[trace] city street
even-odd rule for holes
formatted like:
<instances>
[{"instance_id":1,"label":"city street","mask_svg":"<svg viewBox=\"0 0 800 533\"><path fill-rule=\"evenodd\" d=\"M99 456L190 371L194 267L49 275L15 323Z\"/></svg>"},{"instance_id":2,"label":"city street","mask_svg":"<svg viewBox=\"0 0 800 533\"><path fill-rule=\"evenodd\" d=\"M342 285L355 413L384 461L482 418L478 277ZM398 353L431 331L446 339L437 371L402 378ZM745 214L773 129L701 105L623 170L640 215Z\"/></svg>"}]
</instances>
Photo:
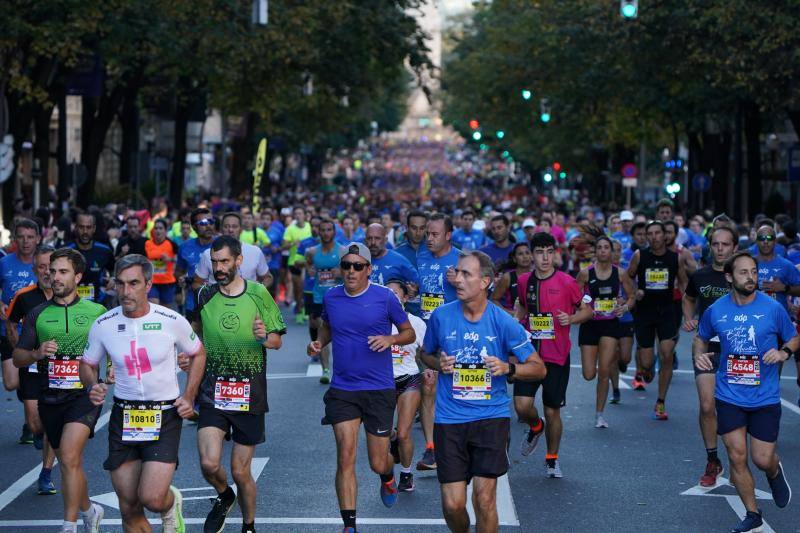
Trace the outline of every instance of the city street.
<instances>
[{"instance_id":1,"label":"city street","mask_svg":"<svg viewBox=\"0 0 800 533\"><path fill-rule=\"evenodd\" d=\"M523 427L512 425L511 468L507 478L499 482L498 507L502 531L596 532L639 532L644 528L662 531L723 531L734 525L745 511L726 479L712 491L702 490L696 485L706 462L697 424L697 403L689 355L690 335L683 334L679 350L680 367L667 400L669 422L651 420L655 382L646 393L623 390L623 403L606 408L610 429L602 430L593 428L594 383L585 383L580 374L578 350L573 345L568 404L563 413L565 430L560 457L565 477L559 481L543 477L544 443L531 457L521 458L518 449ZM267 442L258 447L253 467L259 491L256 525L259 531L301 532L340 531L341 525L334 488L335 447L331 428L320 425L324 387L317 380L319 368L304 355L308 332L288 317L289 329L283 349L270 355L268 375L270 412L267 418ZM23 412L13 393L2 394L4 423L0 431L0 448L4 456L0 482L0 528L4 531L48 531L61 526L62 496L36 496L34 483L39 471L39 453L31 446L17 444ZM418 531L446 532L440 509L439 487L434 472L416 474L417 492L401 495L395 508L385 509L378 498L378 477L369 471L363 439L357 467L360 485L358 509L359 530L369 532ZM183 491L187 531L200 531L214 493L201 477L196 448L196 425L184 424L180 461L174 484ZM101 466L107 450L107 416L103 416L84 456L91 499L104 505L106 518L101 529L105 533L122 531L110 478ZM800 414L794 364L787 367L782 382L783 414L779 449L789 482L800 491ZM773 506L764 476L756 473L757 492L766 522L764 531L788 532L800 530L796 500L784 511ZM240 513L236 506L225 531L240 531ZM414 433L418 460L423 439L418 425ZM60 487L60 476L55 468L53 481ZM721 455L727 474L727 458L722 450Z\"/></svg>"}]
</instances>

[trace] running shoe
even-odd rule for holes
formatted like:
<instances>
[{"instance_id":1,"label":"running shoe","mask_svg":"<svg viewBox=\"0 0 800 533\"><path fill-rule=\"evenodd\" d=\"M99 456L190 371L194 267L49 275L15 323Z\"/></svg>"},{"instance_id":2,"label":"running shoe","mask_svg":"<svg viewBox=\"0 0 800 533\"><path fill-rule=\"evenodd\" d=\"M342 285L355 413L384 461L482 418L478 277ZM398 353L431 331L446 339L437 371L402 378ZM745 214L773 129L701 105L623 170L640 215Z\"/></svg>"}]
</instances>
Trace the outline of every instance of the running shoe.
<instances>
[{"instance_id":1,"label":"running shoe","mask_svg":"<svg viewBox=\"0 0 800 533\"><path fill-rule=\"evenodd\" d=\"M386 482L381 482L380 487L380 495L382 503L388 508L393 507L397 501L398 495L398 489L394 477L390 481Z\"/></svg>"},{"instance_id":2,"label":"running shoe","mask_svg":"<svg viewBox=\"0 0 800 533\"><path fill-rule=\"evenodd\" d=\"M544 434L544 420L542 420L542 427L539 432L535 432L530 428L525 432L525 436L521 444L520 452L522 456L530 456L537 448L542 435Z\"/></svg>"},{"instance_id":3,"label":"running shoe","mask_svg":"<svg viewBox=\"0 0 800 533\"><path fill-rule=\"evenodd\" d=\"M636 391L644 391L646 390L644 381L641 373L637 373L632 381L632 388Z\"/></svg>"},{"instance_id":4,"label":"running shoe","mask_svg":"<svg viewBox=\"0 0 800 533\"><path fill-rule=\"evenodd\" d=\"M430 470L435 470L437 467L434 450L430 448L426 448L422 458L416 465L416 469L421 471Z\"/></svg>"},{"instance_id":5,"label":"running shoe","mask_svg":"<svg viewBox=\"0 0 800 533\"><path fill-rule=\"evenodd\" d=\"M325 367L322 374L319 379L320 384L329 384L331 379L331 373L330 369L326 368Z\"/></svg>"},{"instance_id":6,"label":"running shoe","mask_svg":"<svg viewBox=\"0 0 800 533\"><path fill-rule=\"evenodd\" d=\"M717 483L717 477L722 475L724 469L720 461L708 461L704 474L701 477L699 483L701 487L715 487Z\"/></svg>"},{"instance_id":7,"label":"running shoe","mask_svg":"<svg viewBox=\"0 0 800 533\"><path fill-rule=\"evenodd\" d=\"M550 478L559 479L563 477L563 474L560 465L559 460L555 459L554 461L550 462L546 461L546 470L545 477Z\"/></svg>"},{"instance_id":8,"label":"running shoe","mask_svg":"<svg viewBox=\"0 0 800 533\"><path fill-rule=\"evenodd\" d=\"M390 439L390 452L393 458L395 464L399 464L400 462L399 447L399 443L395 435L394 438ZM401 476L401 484L402 482L402 474Z\"/></svg>"},{"instance_id":9,"label":"running shoe","mask_svg":"<svg viewBox=\"0 0 800 533\"><path fill-rule=\"evenodd\" d=\"M83 533L100 533L100 525L104 515L104 508L98 504L94 503L90 503L90 510L91 513L88 518L84 518L84 524Z\"/></svg>"},{"instance_id":10,"label":"running shoe","mask_svg":"<svg viewBox=\"0 0 800 533\"><path fill-rule=\"evenodd\" d=\"M399 492L414 492L415 488L414 478L412 473L400 473L400 480L397 488Z\"/></svg>"},{"instance_id":11,"label":"running shoe","mask_svg":"<svg viewBox=\"0 0 800 533\"><path fill-rule=\"evenodd\" d=\"M342 531L342 533L356 533L356 529L352 527L344 527Z\"/></svg>"},{"instance_id":12,"label":"running shoe","mask_svg":"<svg viewBox=\"0 0 800 533\"><path fill-rule=\"evenodd\" d=\"M614 389L612 393L612 397L609 401L610 404L619 404L621 401L621 394L619 389Z\"/></svg>"},{"instance_id":13,"label":"running shoe","mask_svg":"<svg viewBox=\"0 0 800 533\"><path fill-rule=\"evenodd\" d=\"M215 499L211 510L207 516L204 525L204 533L221 533L224 528L227 515L235 503L236 499L235 493L231 498L227 499L223 495L219 495Z\"/></svg>"},{"instance_id":14,"label":"running shoe","mask_svg":"<svg viewBox=\"0 0 800 533\"><path fill-rule=\"evenodd\" d=\"M242 533L255 533L255 528L250 526L245 526L243 525L242 529Z\"/></svg>"},{"instance_id":15,"label":"running shoe","mask_svg":"<svg viewBox=\"0 0 800 533\"><path fill-rule=\"evenodd\" d=\"M174 505L171 514L162 513L161 517L162 519L163 533L185 533L186 528L182 511L183 498L179 490L175 486L170 486L170 492L172 492L174 499Z\"/></svg>"},{"instance_id":16,"label":"running shoe","mask_svg":"<svg viewBox=\"0 0 800 533\"><path fill-rule=\"evenodd\" d=\"M21 434L19 440L19 444L32 444L34 441L34 436L30 430L29 426L25 422L22 427Z\"/></svg>"},{"instance_id":17,"label":"running shoe","mask_svg":"<svg viewBox=\"0 0 800 533\"><path fill-rule=\"evenodd\" d=\"M759 509L759 512L753 512L747 511L745 517L739 525L734 527L731 531L731 533L761 533L763 530L763 522L761 513Z\"/></svg>"},{"instance_id":18,"label":"running shoe","mask_svg":"<svg viewBox=\"0 0 800 533\"><path fill-rule=\"evenodd\" d=\"M44 440L44 435L42 434L34 434L33 437L33 444L36 450L43 450Z\"/></svg>"},{"instance_id":19,"label":"running shoe","mask_svg":"<svg viewBox=\"0 0 800 533\"><path fill-rule=\"evenodd\" d=\"M597 413L595 419L595 428L607 428L609 427L608 423L604 417L602 413Z\"/></svg>"},{"instance_id":20,"label":"running shoe","mask_svg":"<svg viewBox=\"0 0 800 533\"><path fill-rule=\"evenodd\" d=\"M774 502L777 507L782 508L786 507L791 500L792 492L784 473L784 471L781 463L779 462L777 475L773 478L768 478L768 482L770 486Z\"/></svg>"},{"instance_id":21,"label":"running shoe","mask_svg":"<svg viewBox=\"0 0 800 533\"><path fill-rule=\"evenodd\" d=\"M664 421L668 420L668 416L665 409L665 404L661 402L656 402L654 410L652 416L654 420Z\"/></svg>"},{"instance_id":22,"label":"running shoe","mask_svg":"<svg viewBox=\"0 0 800 533\"><path fill-rule=\"evenodd\" d=\"M57 493L55 486L51 479L51 474L42 470L39 475L37 482L37 495L53 495Z\"/></svg>"},{"instance_id":23,"label":"running shoe","mask_svg":"<svg viewBox=\"0 0 800 533\"><path fill-rule=\"evenodd\" d=\"M300 325L304 324L304 315L301 313L297 313L295 316L295 323Z\"/></svg>"}]
</instances>

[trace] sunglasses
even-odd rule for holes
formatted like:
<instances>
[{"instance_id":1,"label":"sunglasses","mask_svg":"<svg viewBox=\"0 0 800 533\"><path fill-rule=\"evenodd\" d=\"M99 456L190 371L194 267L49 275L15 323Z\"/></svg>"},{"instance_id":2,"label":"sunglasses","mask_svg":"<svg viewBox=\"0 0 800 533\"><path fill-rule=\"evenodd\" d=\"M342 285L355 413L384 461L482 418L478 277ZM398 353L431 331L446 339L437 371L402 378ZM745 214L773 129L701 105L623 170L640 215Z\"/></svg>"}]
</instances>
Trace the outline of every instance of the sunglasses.
<instances>
[{"instance_id":1,"label":"sunglasses","mask_svg":"<svg viewBox=\"0 0 800 533\"><path fill-rule=\"evenodd\" d=\"M757 237L757 240L763 242L767 242L774 241L776 237L773 235L762 235Z\"/></svg>"},{"instance_id":2,"label":"sunglasses","mask_svg":"<svg viewBox=\"0 0 800 533\"><path fill-rule=\"evenodd\" d=\"M343 271L351 270L349 269L353 268L356 272L360 272L364 270L369 264L369 263L342 261L341 260L340 267Z\"/></svg>"},{"instance_id":3,"label":"sunglasses","mask_svg":"<svg viewBox=\"0 0 800 533\"><path fill-rule=\"evenodd\" d=\"M198 226L207 226L214 225L216 221L212 218L205 218L200 220L199 220L194 223Z\"/></svg>"}]
</instances>

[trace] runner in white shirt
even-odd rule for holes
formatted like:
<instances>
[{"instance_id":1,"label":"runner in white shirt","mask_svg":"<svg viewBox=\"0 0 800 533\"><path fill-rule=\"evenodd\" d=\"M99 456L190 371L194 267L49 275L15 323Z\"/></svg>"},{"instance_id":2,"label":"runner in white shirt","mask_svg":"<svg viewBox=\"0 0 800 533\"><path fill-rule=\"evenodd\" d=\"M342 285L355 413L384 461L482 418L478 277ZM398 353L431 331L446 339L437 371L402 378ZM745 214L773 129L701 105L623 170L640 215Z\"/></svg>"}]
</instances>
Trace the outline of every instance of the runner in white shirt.
<instances>
[{"instance_id":1,"label":"runner in white shirt","mask_svg":"<svg viewBox=\"0 0 800 533\"><path fill-rule=\"evenodd\" d=\"M401 469L398 492L413 492L415 488L411 466L413 455L413 440L411 436L411 431L415 416L420 406L421 400L420 390L421 382L421 375L416 360L417 351L422 345L426 330L425 322L417 316L407 313L410 322L416 334L416 340L411 344L402 346L392 345L393 372L395 380L397 399L396 413L397 417L396 436L391 442L391 450L396 463L401 463ZM409 298L407 285L403 280L389 280L385 285L393 291L404 306ZM393 326L392 334L398 334L397 328Z\"/></svg>"},{"instance_id":2,"label":"runner in white shirt","mask_svg":"<svg viewBox=\"0 0 800 533\"><path fill-rule=\"evenodd\" d=\"M168 308L148 302L147 295L152 285L153 266L143 255L131 254L120 259L115 265L115 282L121 305L100 316L93 324L80 366L80 376L93 404L102 406L108 389L106 384L98 382L97 367L107 354L112 361L115 378L114 402L109 425L109 452L103 468L111 471L112 482L119 501L125 531L151 531L143 509L162 514L163 532L185 532L181 493L170 484L177 465L182 419L193 415L193 403L204 372L206 355L202 344L185 318ZM178 365L177 360L178 352L192 358L185 393L181 395L177 377Z\"/></svg>"},{"instance_id":3,"label":"runner in white shirt","mask_svg":"<svg viewBox=\"0 0 800 533\"><path fill-rule=\"evenodd\" d=\"M246 280L262 282L268 287L271 285L272 279L266 259L261 249L257 246L245 243L241 243L243 261L239 269L240 276ZM203 251L195 272L193 288L197 289L205 283L214 283L213 271L210 254L210 249ZM235 212L223 214L221 222L222 235L228 235L239 241L242 228L240 214Z\"/></svg>"}]
</instances>

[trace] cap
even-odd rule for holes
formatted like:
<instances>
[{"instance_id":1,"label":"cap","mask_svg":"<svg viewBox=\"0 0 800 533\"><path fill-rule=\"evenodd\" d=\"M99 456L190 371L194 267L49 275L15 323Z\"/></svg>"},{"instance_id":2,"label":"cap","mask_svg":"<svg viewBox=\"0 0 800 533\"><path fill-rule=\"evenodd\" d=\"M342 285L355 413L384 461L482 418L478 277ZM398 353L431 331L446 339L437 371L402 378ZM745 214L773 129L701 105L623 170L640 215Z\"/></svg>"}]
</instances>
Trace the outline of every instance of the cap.
<instances>
[{"instance_id":1,"label":"cap","mask_svg":"<svg viewBox=\"0 0 800 533\"><path fill-rule=\"evenodd\" d=\"M632 212L629 210L623 210L620 214L620 220L623 221L630 221L634 220L634 216Z\"/></svg>"},{"instance_id":2,"label":"cap","mask_svg":"<svg viewBox=\"0 0 800 533\"><path fill-rule=\"evenodd\" d=\"M340 261L344 256L351 254L357 255L365 259L369 263L371 263L371 254L368 248L364 244L356 242L352 242L347 245L340 248L339 253L339 257Z\"/></svg>"},{"instance_id":3,"label":"cap","mask_svg":"<svg viewBox=\"0 0 800 533\"><path fill-rule=\"evenodd\" d=\"M482 231L486 228L486 224L483 220L479 219L473 223L473 225L472 229Z\"/></svg>"},{"instance_id":4,"label":"cap","mask_svg":"<svg viewBox=\"0 0 800 533\"><path fill-rule=\"evenodd\" d=\"M530 218L526 218L522 223L522 227L523 229L529 227L536 227L536 225L534 220Z\"/></svg>"}]
</instances>

